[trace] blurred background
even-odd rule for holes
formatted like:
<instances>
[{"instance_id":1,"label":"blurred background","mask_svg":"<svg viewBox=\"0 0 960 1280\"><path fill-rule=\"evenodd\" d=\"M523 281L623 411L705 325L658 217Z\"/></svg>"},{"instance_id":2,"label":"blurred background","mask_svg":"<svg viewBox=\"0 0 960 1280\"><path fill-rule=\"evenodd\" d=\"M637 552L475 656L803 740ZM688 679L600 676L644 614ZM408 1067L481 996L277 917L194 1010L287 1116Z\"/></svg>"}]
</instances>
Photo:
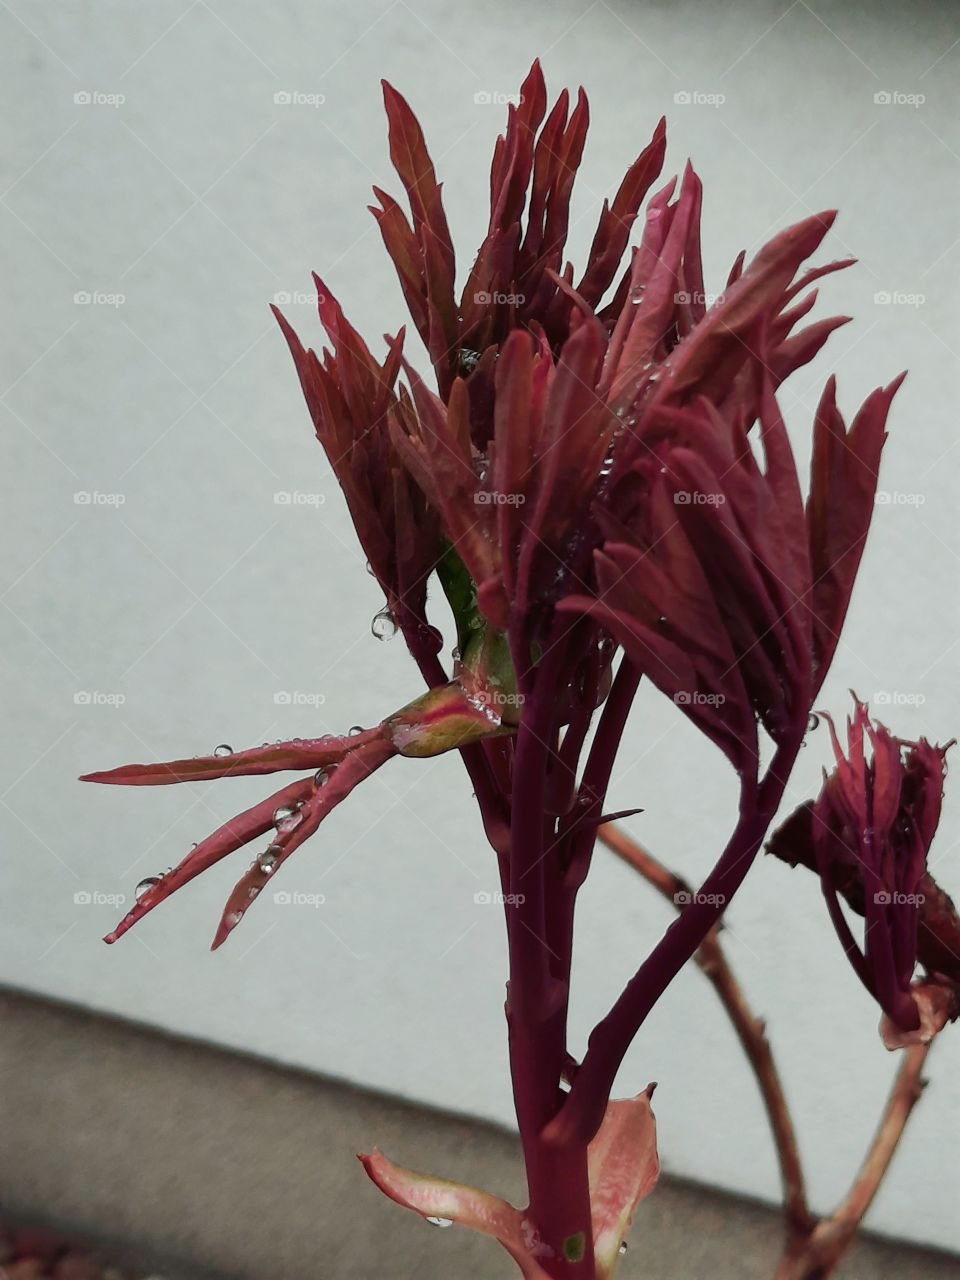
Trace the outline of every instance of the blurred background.
<instances>
[{"instance_id":1,"label":"blurred background","mask_svg":"<svg viewBox=\"0 0 960 1280\"><path fill-rule=\"evenodd\" d=\"M860 264L824 281L818 313L855 316L782 395L794 445L805 466L815 400L832 370L848 415L872 387L910 368L893 413L876 521L824 706L842 717L852 686L897 733L945 741L958 732L957 317L960 20L952 3L589 3L448 5L440 1L156 0L150 5L0 0L4 144L0 160L5 329L0 365L5 451L0 596L2 707L0 982L11 989L507 1129L513 1126L502 1007L505 959L500 911L476 899L497 882L457 760L393 762L282 871L288 903L265 895L221 952L207 950L239 863L218 866L109 950L99 939L129 907L137 881L165 870L214 827L266 792L257 780L144 791L81 787L77 774L133 760L165 759L373 723L419 691L402 643L376 640L369 625L380 605L267 303L277 300L307 343L321 341L310 271L317 270L373 347L405 320L399 288L367 206L372 182L400 195L389 163L379 78L406 94L424 126L464 273L485 228L489 161L509 100L537 55L552 91L585 85L593 119L575 198L568 256L582 262L602 203L666 113L669 176L691 158L703 180L706 288L720 292L735 255L821 208L841 210L823 253ZM321 1235L339 1230L351 1203L377 1231L380 1263L412 1240L394 1274L426 1275L436 1238L368 1194L346 1151L397 1135L392 1154L466 1181L504 1138L465 1124L445 1156L436 1119L353 1093L317 1112L304 1100L271 1119L278 1094L311 1081L159 1039L10 995L0 1049L0 1197L22 1212L202 1253L233 1275L371 1274L348 1260L307 1273L293 1257L263 1270L264 1221L284 1222L314 1164ZM839 950L813 878L761 858L727 917L729 957L768 1028L784 1073L817 1208L839 1199L865 1150L897 1064L879 1045L876 1014ZM662 1158L668 1174L764 1201L777 1199L777 1168L755 1089L730 1027L700 973L685 972L648 1022L621 1070L622 1093L656 1080ZM629 830L694 882L710 867L735 811L734 777L668 701L647 690L631 725L609 807L643 807ZM960 1132L960 1037L946 1033L929 1059L929 1086L868 1222L883 1234L958 1252L956 1141ZM603 852L581 899L572 1034L584 1039L670 918L668 906ZM932 869L948 892L960 890L960 798L950 783ZM815 791L829 754L825 725L811 736L789 788L789 807ZM489 1249L477 1274L510 1274ZM448 1271L468 1255L444 1240Z\"/></svg>"}]
</instances>

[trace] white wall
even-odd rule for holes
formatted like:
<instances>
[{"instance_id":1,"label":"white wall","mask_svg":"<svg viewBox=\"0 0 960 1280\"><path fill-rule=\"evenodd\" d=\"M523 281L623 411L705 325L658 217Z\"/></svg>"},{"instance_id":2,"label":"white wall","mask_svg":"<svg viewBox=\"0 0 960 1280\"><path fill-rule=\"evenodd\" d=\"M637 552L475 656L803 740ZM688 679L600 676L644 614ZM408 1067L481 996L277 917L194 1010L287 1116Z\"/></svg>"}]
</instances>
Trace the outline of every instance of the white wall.
<instances>
[{"instance_id":1,"label":"white wall","mask_svg":"<svg viewBox=\"0 0 960 1280\"><path fill-rule=\"evenodd\" d=\"M75 892L126 893L266 788L255 781L134 792L81 787L73 779L88 768L372 723L418 689L400 646L371 639L368 622L380 604L303 407L291 364L265 305L277 291L310 290L309 268L319 268L370 340L401 322L399 291L366 208L371 181L399 188L389 168L377 81L384 74L409 95L426 126L464 264L482 232L488 158L503 112L473 103L475 91L513 92L535 52L543 55L551 89L585 83L595 118L575 212L574 249L583 253L598 207L666 110L672 172L691 154L704 179L707 279L718 289L737 250L824 206L843 211L826 254L858 254L861 266L824 283L825 307L857 316L784 399L802 455L820 382L836 368L845 410L906 365L912 373L895 407L882 484L923 502L880 510L846 632L823 702L842 714L848 686L926 699L889 710L893 728L944 740L958 731L956 389L957 25L946 6L577 4L453 6L434 0L341 4L160 0L149 6L11 3L0 10L7 137L2 163L6 336L1 353L6 456L0 623L4 705L0 973L4 981L500 1121L511 1120L502 1017L503 939L497 912L472 900L495 880L456 760L389 766L284 871L284 887L327 895L323 910L259 903L227 947L212 958L205 949L243 858L204 876L112 950L97 940L118 914L110 905L75 906ZM818 1206L838 1196L862 1153L896 1064L876 1040L876 1014L841 957L812 878L762 860L730 914L729 951L782 1059ZM690 972L650 1020L621 1074L624 1091L657 1079L663 1155L668 1169L764 1196L776 1185L773 1155L749 1075L705 981ZM641 697L615 787L614 807L645 806L630 828L691 879L705 871L730 825L734 793L724 766L661 698ZM960 1248L955 1198L960 1085L960 1033L946 1034L930 1060L931 1084L871 1219L879 1229ZM581 914L573 1031L580 1040L668 920L668 911L621 866L599 854ZM958 889L958 800L953 787L932 861L945 886ZM815 733L791 785L791 804L815 790L828 745ZM275 506L275 490L322 492L321 508ZM320 709L274 705L281 689L323 695ZM720 107L674 105L681 90L726 95ZM322 107L273 105L282 91L326 95ZM874 104L878 91L926 95L922 107ZM124 495L123 507L74 504L76 491ZM74 304L78 291L125 294L123 306ZM75 704L77 691L125 695L123 706ZM924 295L922 305L875 305L877 291ZM79 92L126 95L122 106L74 104ZM319 335L309 305L286 308L303 333Z\"/></svg>"}]
</instances>

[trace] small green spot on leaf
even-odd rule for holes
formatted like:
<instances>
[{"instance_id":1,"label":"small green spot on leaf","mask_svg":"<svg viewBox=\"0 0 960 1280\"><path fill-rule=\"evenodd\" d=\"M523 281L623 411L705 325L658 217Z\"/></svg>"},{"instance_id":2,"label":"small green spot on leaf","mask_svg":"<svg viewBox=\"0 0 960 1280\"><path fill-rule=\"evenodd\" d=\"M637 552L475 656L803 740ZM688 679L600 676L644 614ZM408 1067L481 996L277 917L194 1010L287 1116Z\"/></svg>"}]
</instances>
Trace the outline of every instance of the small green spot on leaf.
<instances>
[{"instance_id":1,"label":"small green spot on leaf","mask_svg":"<svg viewBox=\"0 0 960 1280\"><path fill-rule=\"evenodd\" d=\"M566 1238L563 1243L563 1247L565 1259L570 1262L578 1262L584 1259L586 1247L586 1238L585 1233L581 1232Z\"/></svg>"}]
</instances>

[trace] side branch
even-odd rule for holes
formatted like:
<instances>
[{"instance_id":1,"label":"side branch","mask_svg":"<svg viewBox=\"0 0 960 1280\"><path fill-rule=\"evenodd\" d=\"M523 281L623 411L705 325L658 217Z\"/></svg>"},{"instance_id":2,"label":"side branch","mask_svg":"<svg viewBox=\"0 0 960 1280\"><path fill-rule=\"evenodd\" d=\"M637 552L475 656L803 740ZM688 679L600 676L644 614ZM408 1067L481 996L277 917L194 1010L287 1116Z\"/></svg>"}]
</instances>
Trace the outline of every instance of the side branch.
<instances>
[{"instance_id":1,"label":"side branch","mask_svg":"<svg viewBox=\"0 0 960 1280\"><path fill-rule=\"evenodd\" d=\"M830 1216L822 1220L806 1240L799 1243L783 1260L774 1280L824 1280L831 1275L856 1234L889 1168L911 1113L926 1086L921 1074L933 1041L904 1050L902 1061L874 1139L857 1177L844 1201Z\"/></svg>"},{"instance_id":2,"label":"side branch","mask_svg":"<svg viewBox=\"0 0 960 1280\"><path fill-rule=\"evenodd\" d=\"M765 1023L754 1015L724 953L719 934L720 926L715 926L704 940L695 956L696 962L714 987L752 1067L770 1123L780 1169L789 1242L808 1236L816 1223L809 1208L796 1134L782 1084L765 1031ZM598 833L601 841L677 907L691 894L689 886L625 833L612 824L603 824Z\"/></svg>"}]
</instances>

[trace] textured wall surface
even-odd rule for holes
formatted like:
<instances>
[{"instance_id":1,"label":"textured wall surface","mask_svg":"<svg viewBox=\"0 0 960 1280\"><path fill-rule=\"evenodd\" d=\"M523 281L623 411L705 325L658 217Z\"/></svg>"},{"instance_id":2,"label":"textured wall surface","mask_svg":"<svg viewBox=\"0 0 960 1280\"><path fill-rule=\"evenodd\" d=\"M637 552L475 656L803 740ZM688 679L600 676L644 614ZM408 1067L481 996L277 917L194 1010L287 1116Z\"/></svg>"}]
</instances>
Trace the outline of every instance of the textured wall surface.
<instances>
[{"instance_id":1,"label":"textured wall surface","mask_svg":"<svg viewBox=\"0 0 960 1280\"><path fill-rule=\"evenodd\" d=\"M206 948L238 864L205 875L111 951L98 941L139 879L176 862L196 839L266 791L257 782L135 792L80 787L73 778L90 768L372 723L418 690L401 645L372 639L369 620L380 606L266 304L279 293L300 332L319 340L308 271L318 268L370 341L402 322L400 294L366 206L372 181L393 189L377 80L384 74L409 95L428 132L464 269L483 229L487 163L505 108L484 100L513 92L535 53L542 55L551 89L585 83L594 117L574 213L570 255L586 251L599 207L665 111L672 173L691 155L703 179L707 286L720 289L734 255L809 212L840 207L825 255L860 257L860 266L824 282L822 307L856 315L783 401L801 459L821 381L836 369L844 410L905 366L912 371L894 409L878 514L845 636L822 701L842 715L852 685L900 732L945 740L958 731L956 217L960 172L956 91L960 25L950 5L622 3L456 6L430 0L336 3L159 0L148 6L11 1L0 6L5 143L0 160L0 222L5 250L0 388L6 450L0 578L0 697L4 706L0 974L6 982L498 1122L511 1120L502 1011L505 951L497 909L474 902L495 880L457 761L399 762L380 773L284 871L283 889L326 899L321 906L259 902L229 945L211 958ZM818 1206L839 1196L862 1154L896 1064L878 1045L875 1013L838 951L813 880L761 861L729 914L729 952L781 1055ZM624 1092L655 1078L666 1169L760 1197L776 1194L774 1156L732 1034L700 975L682 975L635 1045L621 1072ZM670 705L650 691L641 696L612 796L613 807L644 807L630 828L692 880L706 871L731 822L735 799L729 771ZM931 1084L870 1220L884 1231L958 1249L955 1152L960 1120L960 1035L946 1035L930 1059ZM602 855L582 900L572 1028L580 1044L670 916L626 870ZM935 850L934 870L948 888L960 889L960 800L953 790ZM824 730L812 734L789 791L791 804L815 790L828 753Z\"/></svg>"}]
</instances>

